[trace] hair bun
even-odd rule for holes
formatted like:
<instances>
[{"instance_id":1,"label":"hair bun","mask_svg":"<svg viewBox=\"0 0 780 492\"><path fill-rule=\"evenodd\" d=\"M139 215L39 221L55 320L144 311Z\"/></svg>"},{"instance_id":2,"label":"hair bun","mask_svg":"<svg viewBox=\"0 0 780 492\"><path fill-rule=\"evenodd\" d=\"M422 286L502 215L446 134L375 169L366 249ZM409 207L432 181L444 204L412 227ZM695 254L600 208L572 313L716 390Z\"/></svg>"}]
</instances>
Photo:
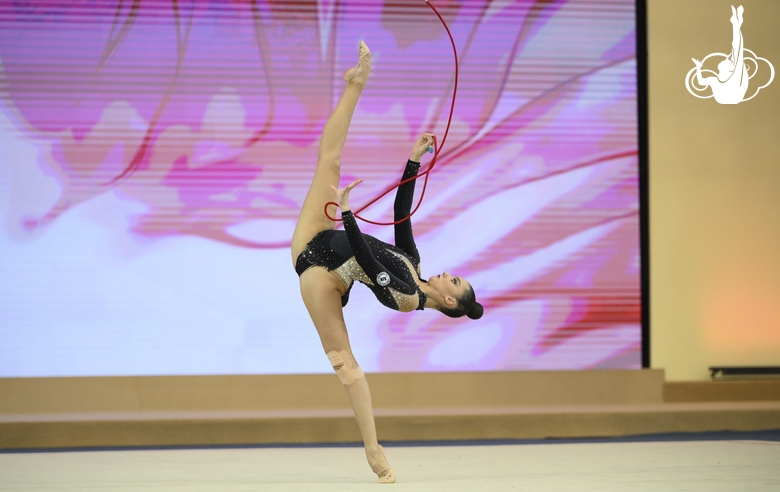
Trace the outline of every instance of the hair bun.
<instances>
[{"instance_id":1,"label":"hair bun","mask_svg":"<svg viewBox=\"0 0 780 492\"><path fill-rule=\"evenodd\" d=\"M481 318L484 312L484 308L479 302L475 302L467 313L468 318L475 320Z\"/></svg>"}]
</instances>

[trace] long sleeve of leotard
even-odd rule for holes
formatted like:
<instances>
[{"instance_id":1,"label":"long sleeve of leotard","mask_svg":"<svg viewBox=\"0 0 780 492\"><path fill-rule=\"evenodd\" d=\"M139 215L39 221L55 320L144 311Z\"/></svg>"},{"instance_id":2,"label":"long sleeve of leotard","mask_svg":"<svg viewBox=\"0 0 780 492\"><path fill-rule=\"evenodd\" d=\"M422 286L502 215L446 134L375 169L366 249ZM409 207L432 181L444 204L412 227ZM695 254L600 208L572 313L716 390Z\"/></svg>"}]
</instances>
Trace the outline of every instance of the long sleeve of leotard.
<instances>
[{"instance_id":1,"label":"long sleeve of leotard","mask_svg":"<svg viewBox=\"0 0 780 492\"><path fill-rule=\"evenodd\" d=\"M412 260L416 268L419 265L420 259L413 236L411 218L394 225L395 240L395 244L409 255ZM394 204L394 221L401 220L409 215L413 203L415 184L416 180L412 180L398 187ZM404 171L401 181L403 181L417 175L420 167L420 163L409 160Z\"/></svg>"},{"instance_id":2,"label":"long sleeve of leotard","mask_svg":"<svg viewBox=\"0 0 780 492\"><path fill-rule=\"evenodd\" d=\"M416 285L411 285L393 275L373 254L365 238L361 232L355 219L351 211L342 211L341 217L348 240L353 253L359 265L376 286L386 288L392 288L405 294L414 294L416 291Z\"/></svg>"}]
</instances>

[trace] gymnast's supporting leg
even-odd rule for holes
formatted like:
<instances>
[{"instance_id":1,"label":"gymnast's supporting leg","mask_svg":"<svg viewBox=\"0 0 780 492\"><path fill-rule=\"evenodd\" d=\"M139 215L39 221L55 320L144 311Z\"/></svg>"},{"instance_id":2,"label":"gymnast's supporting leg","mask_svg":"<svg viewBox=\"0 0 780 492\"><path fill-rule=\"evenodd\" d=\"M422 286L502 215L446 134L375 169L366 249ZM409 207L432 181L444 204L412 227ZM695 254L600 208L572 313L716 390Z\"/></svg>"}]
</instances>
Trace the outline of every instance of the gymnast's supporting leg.
<instances>
[{"instance_id":1,"label":"gymnast's supporting leg","mask_svg":"<svg viewBox=\"0 0 780 492\"><path fill-rule=\"evenodd\" d=\"M320 337L322 345L333 367L347 391L363 440L367 459L372 469L379 477L379 483L394 483L395 476L386 459L382 447L378 444L371 397L369 386L365 376L354 358L351 349L341 306L341 298L343 286L331 273L322 268L315 267L308 270L301 276L301 291L303 299Z\"/></svg>"},{"instance_id":2,"label":"gymnast's supporting leg","mask_svg":"<svg viewBox=\"0 0 780 492\"><path fill-rule=\"evenodd\" d=\"M380 483L395 483L395 475L384 454L384 450L378 443L369 384L354 360L352 360L362 376L349 384L344 383L348 395L361 432L367 459L373 471L378 475ZM335 352L329 352L330 359Z\"/></svg>"}]
</instances>

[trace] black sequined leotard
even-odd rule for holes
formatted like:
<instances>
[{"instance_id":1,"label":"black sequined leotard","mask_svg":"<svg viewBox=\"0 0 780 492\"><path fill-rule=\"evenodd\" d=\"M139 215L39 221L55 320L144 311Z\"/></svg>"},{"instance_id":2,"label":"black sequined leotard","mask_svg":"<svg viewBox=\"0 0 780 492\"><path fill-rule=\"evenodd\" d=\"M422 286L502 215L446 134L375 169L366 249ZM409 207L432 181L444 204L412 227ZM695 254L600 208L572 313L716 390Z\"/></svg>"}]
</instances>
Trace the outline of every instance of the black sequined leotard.
<instances>
[{"instance_id":1,"label":"black sequined leotard","mask_svg":"<svg viewBox=\"0 0 780 492\"><path fill-rule=\"evenodd\" d=\"M382 304L392 309L406 312L424 308L427 297L418 287L420 258L414 241L410 219L395 225L395 247L369 235L362 234L352 213L348 211L342 213L344 231L328 230L319 232L307 245L296 261L296 271L299 276L311 266L325 267L343 281L348 291L342 298L342 306L346 305L353 282L358 281L368 286ZM394 207L394 220L400 220L409 214L413 202L414 184L413 180L398 187ZM416 175L421 164L409 160L401 181Z\"/></svg>"}]
</instances>

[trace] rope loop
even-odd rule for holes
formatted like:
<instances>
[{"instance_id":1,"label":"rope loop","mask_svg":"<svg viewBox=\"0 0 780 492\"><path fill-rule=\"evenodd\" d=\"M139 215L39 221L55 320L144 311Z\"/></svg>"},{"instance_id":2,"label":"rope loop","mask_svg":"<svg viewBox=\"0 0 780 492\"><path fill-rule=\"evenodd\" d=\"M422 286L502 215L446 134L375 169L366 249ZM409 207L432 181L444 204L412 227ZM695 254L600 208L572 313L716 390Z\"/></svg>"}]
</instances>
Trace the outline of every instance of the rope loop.
<instances>
[{"instance_id":1,"label":"rope loop","mask_svg":"<svg viewBox=\"0 0 780 492\"><path fill-rule=\"evenodd\" d=\"M433 157L426 170L420 173L415 176L411 177L389 187L376 197L352 213L355 217L367 223L386 226L399 224L409 219L416 213L422 202L424 197L428 182L429 175L435 166L438 156L442 149L446 141L450 128L453 116L458 85L459 69L457 50L454 40L449 28L444 20L435 7L427 0L425 0L427 4L438 17L445 29L450 39L453 49L455 72L455 77L450 110L448 120L441 145L439 145L436 137L434 135L434 152ZM424 178L422 190L417 204L407 216L401 219L391 222L379 222L364 218L358 214L378 201L389 193L402 185L417 179L424 176ZM340 221L341 219L329 216L328 207L331 205L339 206L336 202L327 202L324 207L325 215L330 219L334 221Z\"/></svg>"}]
</instances>

